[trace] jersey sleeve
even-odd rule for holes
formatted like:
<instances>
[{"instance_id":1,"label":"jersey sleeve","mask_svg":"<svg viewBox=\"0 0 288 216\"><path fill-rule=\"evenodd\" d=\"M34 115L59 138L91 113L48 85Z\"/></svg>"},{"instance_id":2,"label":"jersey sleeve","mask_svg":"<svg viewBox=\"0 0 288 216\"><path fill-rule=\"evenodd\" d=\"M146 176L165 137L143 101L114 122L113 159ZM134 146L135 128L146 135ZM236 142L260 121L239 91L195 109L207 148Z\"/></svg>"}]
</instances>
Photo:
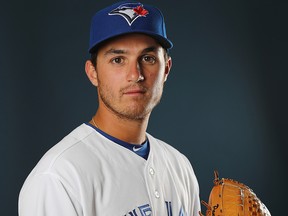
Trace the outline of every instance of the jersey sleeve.
<instances>
[{"instance_id":1,"label":"jersey sleeve","mask_svg":"<svg viewBox=\"0 0 288 216\"><path fill-rule=\"evenodd\" d=\"M73 216L82 216L81 207L76 197L74 197L72 193L68 191L60 180L57 176L50 174L39 174L30 178L25 186L21 191L19 197L19 204L18 206L19 216L62 216L66 215Z\"/></svg>"}]
</instances>

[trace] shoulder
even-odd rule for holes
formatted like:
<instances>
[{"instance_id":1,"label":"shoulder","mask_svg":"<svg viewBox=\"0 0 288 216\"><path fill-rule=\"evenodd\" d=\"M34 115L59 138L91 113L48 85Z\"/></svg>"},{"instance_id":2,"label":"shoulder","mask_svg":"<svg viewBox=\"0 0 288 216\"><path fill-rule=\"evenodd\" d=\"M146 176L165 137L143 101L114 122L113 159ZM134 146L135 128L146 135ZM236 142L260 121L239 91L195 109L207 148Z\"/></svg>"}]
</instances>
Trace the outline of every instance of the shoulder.
<instances>
[{"instance_id":1,"label":"shoulder","mask_svg":"<svg viewBox=\"0 0 288 216\"><path fill-rule=\"evenodd\" d=\"M181 169L186 168L193 171L192 167L189 160L188 159L184 154L177 149L171 145L161 140L156 138L149 134L147 135L150 143L151 153L153 154L157 154L157 156L160 156L165 158L168 162L173 164Z\"/></svg>"},{"instance_id":2,"label":"shoulder","mask_svg":"<svg viewBox=\"0 0 288 216\"><path fill-rule=\"evenodd\" d=\"M156 138L149 134L147 134L150 144L152 149L158 150L162 150L161 152L165 154L169 154L170 156L178 158L178 157L185 158L187 157L177 149L170 144L162 140ZM156 153L161 153L159 152L158 152ZM165 152L162 152L163 151Z\"/></svg>"},{"instance_id":3,"label":"shoulder","mask_svg":"<svg viewBox=\"0 0 288 216\"><path fill-rule=\"evenodd\" d=\"M54 165L58 163L70 155L72 155L76 153L74 152L79 152L78 157L81 156L81 151L85 150L85 145L84 141L93 131L93 129L85 124L83 124L76 128L50 149L46 152L37 164L31 173L32 174L47 172L51 171L52 168L53 170Z\"/></svg>"},{"instance_id":4,"label":"shoulder","mask_svg":"<svg viewBox=\"0 0 288 216\"><path fill-rule=\"evenodd\" d=\"M62 185L66 185L67 188L73 188L74 183L73 181L76 181L75 175L77 166L73 165L73 159L75 156L79 158L85 158L84 154L87 148L85 141L93 132L93 128L90 127L85 124L82 124L66 136L59 142L46 152L33 169L28 176L25 181L21 189L20 194L22 198L28 196L38 194L40 193L47 194L48 189L57 191L64 190ZM73 184L69 184L66 182L72 182Z\"/></svg>"}]
</instances>

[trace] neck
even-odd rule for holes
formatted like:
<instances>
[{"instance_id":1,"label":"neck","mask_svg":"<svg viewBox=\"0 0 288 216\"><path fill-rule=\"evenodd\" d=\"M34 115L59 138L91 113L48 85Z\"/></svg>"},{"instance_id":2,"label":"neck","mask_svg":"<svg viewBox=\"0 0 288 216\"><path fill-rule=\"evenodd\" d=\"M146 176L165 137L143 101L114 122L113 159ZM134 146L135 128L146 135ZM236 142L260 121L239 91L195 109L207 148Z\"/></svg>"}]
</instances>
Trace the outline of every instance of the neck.
<instances>
[{"instance_id":1,"label":"neck","mask_svg":"<svg viewBox=\"0 0 288 216\"><path fill-rule=\"evenodd\" d=\"M99 109L93 117L94 123L91 119L90 123L94 125L106 133L116 138L131 144L139 144L143 143L146 139L146 130L148 125L149 115L143 119L139 120L137 120L123 119L115 115L108 114L108 115L104 113L100 110Z\"/></svg>"}]
</instances>

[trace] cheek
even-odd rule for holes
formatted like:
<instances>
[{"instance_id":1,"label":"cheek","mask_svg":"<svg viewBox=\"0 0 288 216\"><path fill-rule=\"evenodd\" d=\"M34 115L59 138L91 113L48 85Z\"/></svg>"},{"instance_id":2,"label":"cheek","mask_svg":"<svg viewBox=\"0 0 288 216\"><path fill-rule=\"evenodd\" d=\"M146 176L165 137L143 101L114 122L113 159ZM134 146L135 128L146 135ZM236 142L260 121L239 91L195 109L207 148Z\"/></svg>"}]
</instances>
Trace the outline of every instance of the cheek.
<instances>
[{"instance_id":1,"label":"cheek","mask_svg":"<svg viewBox=\"0 0 288 216\"><path fill-rule=\"evenodd\" d=\"M109 94L113 95L118 93L116 92L119 91L121 84L120 80L122 79L116 74L118 73L112 74L107 73L105 74L99 74L98 79L98 86L101 90L102 88L102 92L107 92L104 94Z\"/></svg>"},{"instance_id":2,"label":"cheek","mask_svg":"<svg viewBox=\"0 0 288 216\"><path fill-rule=\"evenodd\" d=\"M151 87L152 93L153 95L157 97L157 95L162 94L164 84L165 80L165 78L163 74L161 76L159 75L154 75L151 80L153 80L153 83L151 84L152 88Z\"/></svg>"},{"instance_id":3,"label":"cheek","mask_svg":"<svg viewBox=\"0 0 288 216\"><path fill-rule=\"evenodd\" d=\"M164 69L159 72L160 71L158 71L154 73L149 74L149 79L153 80L154 84L154 85L158 86L159 85L164 85L162 84L166 81L166 77L167 77L165 73L164 74Z\"/></svg>"}]
</instances>

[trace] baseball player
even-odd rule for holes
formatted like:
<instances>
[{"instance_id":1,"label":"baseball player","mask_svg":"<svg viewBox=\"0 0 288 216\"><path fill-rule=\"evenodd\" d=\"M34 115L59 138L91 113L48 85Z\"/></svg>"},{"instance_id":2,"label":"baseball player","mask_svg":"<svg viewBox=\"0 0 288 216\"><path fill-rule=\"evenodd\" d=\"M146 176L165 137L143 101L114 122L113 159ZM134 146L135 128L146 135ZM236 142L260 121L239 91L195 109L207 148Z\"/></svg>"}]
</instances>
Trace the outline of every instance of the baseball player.
<instances>
[{"instance_id":1,"label":"baseball player","mask_svg":"<svg viewBox=\"0 0 288 216\"><path fill-rule=\"evenodd\" d=\"M93 85L97 88L98 96L98 109L90 122L83 123L47 152L38 163L27 178L21 190L19 197L19 216L145 216L149 215L158 216L186 216L197 215L200 210L199 191L198 183L191 165L185 156L169 145L146 132L149 117L154 107L159 103L165 83L173 62L167 52L173 47L171 41L167 39L163 15L157 8L136 2L126 1L114 4L96 13L92 19L89 50L91 57L85 64L86 74Z\"/></svg>"}]
</instances>

